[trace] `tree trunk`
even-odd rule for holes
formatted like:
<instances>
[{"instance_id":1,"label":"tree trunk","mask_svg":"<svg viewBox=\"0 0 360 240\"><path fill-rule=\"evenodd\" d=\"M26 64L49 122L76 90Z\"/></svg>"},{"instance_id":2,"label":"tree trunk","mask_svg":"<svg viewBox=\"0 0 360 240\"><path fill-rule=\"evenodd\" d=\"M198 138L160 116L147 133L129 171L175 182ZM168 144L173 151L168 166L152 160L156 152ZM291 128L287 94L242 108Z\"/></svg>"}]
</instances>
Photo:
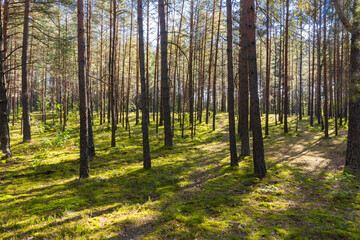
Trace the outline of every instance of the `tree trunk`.
<instances>
[{"instance_id":1,"label":"tree trunk","mask_svg":"<svg viewBox=\"0 0 360 240\"><path fill-rule=\"evenodd\" d=\"M232 54L233 50L232 46L233 42L232 17L232 4L231 0L226 0L227 14L227 52L228 62L227 66L228 70L228 101L229 123L229 132L230 146L231 166L238 166L237 152L236 147L236 139L235 124L234 101L234 88L233 65L233 58Z\"/></svg>"},{"instance_id":2,"label":"tree trunk","mask_svg":"<svg viewBox=\"0 0 360 240\"><path fill-rule=\"evenodd\" d=\"M352 31L351 46L350 71L351 78L349 94L349 108L348 137L346 157L346 161L345 165L353 169L360 169L360 86L360 33L360 29L359 22L356 22L355 26L353 26L354 30ZM359 1L357 1L357 10L360 6Z\"/></svg>"},{"instance_id":3,"label":"tree trunk","mask_svg":"<svg viewBox=\"0 0 360 240\"><path fill-rule=\"evenodd\" d=\"M324 82L323 86L324 98L324 111L323 109L325 128L325 138L327 138L329 137L328 128L328 118L329 114L328 109L328 97L327 74L327 52L326 33L327 29L326 28L326 11L323 15L324 25L324 37L323 44L324 44L323 48L323 52L324 76Z\"/></svg>"},{"instance_id":4,"label":"tree trunk","mask_svg":"<svg viewBox=\"0 0 360 240\"><path fill-rule=\"evenodd\" d=\"M194 103L193 84L193 52L194 32L194 28L193 30L194 24L194 0L191 0L191 4L190 11L191 11L190 16L190 33L189 60L188 70L189 82L189 116L190 114L189 119L191 130L191 137L193 137L194 133L193 134L194 128L194 119L193 115L194 111Z\"/></svg>"},{"instance_id":5,"label":"tree trunk","mask_svg":"<svg viewBox=\"0 0 360 240\"><path fill-rule=\"evenodd\" d=\"M87 46L86 50L87 50L86 72L86 83L87 87L88 113L88 135L89 141L88 139L89 149L89 156L94 158L95 154L95 148L93 135L91 115L92 109L92 100L91 81L91 77L90 79L91 71L91 29L92 3L91 5L92 0L88 0L88 17L87 42Z\"/></svg>"},{"instance_id":6,"label":"tree trunk","mask_svg":"<svg viewBox=\"0 0 360 240\"><path fill-rule=\"evenodd\" d=\"M85 40L84 17L84 0L78 0L77 4L78 12L78 17L77 15L78 23L78 67L79 89L79 100L80 122L80 178L88 178L90 169L89 153L88 134L88 122L87 91L85 71L85 66L86 62L85 55Z\"/></svg>"},{"instance_id":7,"label":"tree trunk","mask_svg":"<svg viewBox=\"0 0 360 240\"><path fill-rule=\"evenodd\" d=\"M30 92L28 74L28 54L29 36L30 8L31 0L26 0L25 2L24 25L23 36L22 59L22 98L21 96L23 111L22 117L23 121L23 142L30 141L31 139L30 113Z\"/></svg>"},{"instance_id":8,"label":"tree trunk","mask_svg":"<svg viewBox=\"0 0 360 240\"><path fill-rule=\"evenodd\" d=\"M266 35L267 33L266 42L266 81L265 102L266 108L265 131L265 135L268 136L269 134L269 109L270 89L270 65L271 53L269 47L269 42L270 38L269 33L269 24L270 20L269 15L269 8L270 0L267 0L266 3L267 7L266 20Z\"/></svg>"},{"instance_id":9,"label":"tree trunk","mask_svg":"<svg viewBox=\"0 0 360 240\"><path fill-rule=\"evenodd\" d=\"M256 37L255 29L256 29L255 25L254 0L246 0L247 4L248 24L248 28L247 35L249 43L248 52L248 56L250 92L250 123L253 134L253 152L254 172L255 176L259 177L260 179L265 177L266 172L266 168L264 156L264 152L262 132L260 115L258 90L257 71L256 48L256 44L255 35Z\"/></svg>"},{"instance_id":10,"label":"tree trunk","mask_svg":"<svg viewBox=\"0 0 360 240\"><path fill-rule=\"evenodd\" d=\"M360 13L357 9L360 9L360 0L355 0L352 7L352 8L357 10L353 11L354 15L354 21L350 26L350 23L340 8L337 0L334 1L335 5L336 11L346 29L351 33L351 44L350 67L350 76L349 99L349 111L348 134L347 148L345 166L346 166L352 169L360 169L360 86L360 27L360 23L358 20L360 17Z\"/></svg>"},{"instance_id":11,"label":"tree trunk","mask_svg":"<svg viewBox=\"0 0 360 240\"><path fill-rule=\"evenodd\" d=\"M164 122L164 127L165 137L164 141L166 146L173 146L172 132L171 125L171 111L169 101L169 96L168 71L167 48L168 42L167 37L167 33L165 21L165 5L164 0L158 0L159 14L160 24L161 46L161 83L162 95L161 93L163 110Z\"/></svg>"},{"instance_id":12,"label":"tree trunk","mask_svg":"<svg viewBox=\"0 0 360 240\"><path fill-rule=\"evenodd\" d=\"M289 93L288 86L288 81L289 77L288 68L288 51L289 31L289 0L286 0L286 16L285 35L285 63L284 61L285 67L284 86L284 131L286 134L289 130L288 129L288 123L287 118L288 114L289 104L288 91Z\"/></svg>"},{"instance_id":13,"label":"tree trunk","mask_svg":"<svg viewBox=\"0 0 360 240\"><path fill-rule=\"evenodd\" d=\"M143 142L143 164L145 169L150 169L151 167L150 153L149 140L148 131L149 113L147 101L147 91L145 75L145 58L143 26L143 15L142 0L138 0L137 3L138 23L139 45L139 51L140 71L141 93L142 126Z\"/></svg>"},{"instance_id":14,"label":"tree trunk","mask_svg":"<svg viewBox=\"0 0 360 240\"><path fill-rule=\"evenodd\" d=\"M248 68L247 57L248 53L247 51L248 43L247 28L247 23L245 20L247 17L247 10L245 0L240 2L241 12L240 33L240 43L239 66L239 126L239 131L241 142L241 156L250 156L249 131L249 90L248 85L249 87L248 76Z\"/></svg>"},{"instance_id":15,"label":"tree trunk","mask_svg":"<svg viewBox=\"0 0 360 240\"><path fill-rule=\"evenodd\" d=\"M210 103L211 79L211 75L213 56L213 40L214 32L215 18L216 0L214 0L213 5L212 19L211 36L210 48L209 57L209 64L208 75L207 94L206 114L206 119L205 117L206 123L207 124L208 124L209 114Z\"/></svg>"},{"instance_id":16,"label":"tree trunk","mask_svg":"<svg viewBox=\"0 0 360 240\"><path fill-rule=\"evenodd\" d=\"M213 131L215 131L215 127L216 109L216 91L217 67L218 49L220 33L221 15L222 5L222 1L220 1L219 16L218 21L218 25L216 38L215 47L215 61L214 65L213 84Z\"/></svg>"},{"instance_id":17,"label":"tree trunk","mask_svg":"<svg viewBox=\"0 0 360 240\"><path fill-rule=\"evenodd\" d=\"M6 84L6 78L4 70L6 69L4 62L7 52L7 44L5 44L7 36L7 20L6 22L8 11L8 0L5 0L4 9L4 26L2 26L2 15L0 10L0 132L1 149L4 154L3 159L12 157L10 146L10 138L8 120L9 122L8 115L8 102ZM0 4L0 8L1 10L1 2ZM2 45L4 47L2 50Z\"/></svg>"}]
</instances>

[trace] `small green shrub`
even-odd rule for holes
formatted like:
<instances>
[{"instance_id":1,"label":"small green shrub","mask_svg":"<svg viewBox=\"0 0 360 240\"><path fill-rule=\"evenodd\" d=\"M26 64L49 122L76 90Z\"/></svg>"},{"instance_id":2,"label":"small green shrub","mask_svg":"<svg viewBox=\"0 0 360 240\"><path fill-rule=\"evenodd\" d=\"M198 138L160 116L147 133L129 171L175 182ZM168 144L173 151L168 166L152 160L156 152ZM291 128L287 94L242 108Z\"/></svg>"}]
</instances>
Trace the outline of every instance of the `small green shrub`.
<instances>
[{"instance_id":1,"label":"small green shrub","mask_svg":"<svg viewBox=\"0 0 360 240\"><path fill-rule=\"evenodd\" d=\"M70 136L67 131L63 131L65 132L59 132L56 136L56 138L52 139L48 139L44 140L41 142L41 146L44 148L58 148L63 147L68 144L70 137Z\"/></svg>"}]
</instances>

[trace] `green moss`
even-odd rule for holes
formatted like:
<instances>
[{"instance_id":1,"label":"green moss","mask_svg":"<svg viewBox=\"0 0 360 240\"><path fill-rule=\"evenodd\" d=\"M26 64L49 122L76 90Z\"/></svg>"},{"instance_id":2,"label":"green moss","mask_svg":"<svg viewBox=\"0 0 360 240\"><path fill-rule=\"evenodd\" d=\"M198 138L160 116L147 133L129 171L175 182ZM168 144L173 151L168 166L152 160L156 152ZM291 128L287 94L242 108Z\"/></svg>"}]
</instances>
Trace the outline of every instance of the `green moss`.
<instances>
[{"instance_id":1,"label":"green moss","mask_svg":"<svg viewBox=\"0 0 360 240\"><path fill-rule=\"evenodd\" d=\"M60 122L40 124L38 112L33 114L33 141L21 145L20 120L11 129L12 150L15 157L0 162L0 238L11 239L92 239L120 238L163 239L353 239L359 238L360 197L359 192L359 175L318 167L313 172L308 164L315 160L299 162L297 160L305 157L299 149L305 149L310 156L314 155L330 165L332 157L329 152L329 144L345 147L344 135L323 141L320 126L308 127L308 119L299 122L299 131L283 135L282 126L273 124L275 116L270 116L270 137L264 140L267 157L268 175L261 181L253 176L252 157L242 157L238 168L229 167L229 152L227 140L227 114L217 114L217 129L213 131L212 126L204 123L196 125L196 135L191 140L189 127L185 129L185 138L181 137L179 124L176 120L173 148L163 147L163 127L159 127L159 136L155 132L155 124L150 124L150 143L153 169L145 171L142 167L142 152L141 125L135 125L135 114L130 114L132 137L119 125L116 137L116 147L110 147L110 126L106 124L99 126L99 120L94 118L94 132L97 155L91 162L91 178L78 181L79 163L78 114L71 113L66 131L62 132ZM289 127L295 127L296 118L289 118Z\"/></svg>"}]
</instances>

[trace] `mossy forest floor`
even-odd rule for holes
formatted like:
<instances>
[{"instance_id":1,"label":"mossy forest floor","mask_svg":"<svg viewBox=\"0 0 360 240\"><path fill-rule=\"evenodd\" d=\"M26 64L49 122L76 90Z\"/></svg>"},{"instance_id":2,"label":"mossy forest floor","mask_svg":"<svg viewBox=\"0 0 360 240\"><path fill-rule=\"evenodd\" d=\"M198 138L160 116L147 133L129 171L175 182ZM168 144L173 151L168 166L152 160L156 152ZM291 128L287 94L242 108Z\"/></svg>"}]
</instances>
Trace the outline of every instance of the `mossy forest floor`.
<instances>
[{"instance_id":1,"label":"mossy forest floor","mask_svg":"<svg viewBox=\"0 0 360 240\"><path fill-rule=\"evenodd\" d=\"M91 178L79 182L78 114L70 113L68 129L63 133L58 122L48 118L48 125L41 124L39 114L34 113L32 124L33 140L29 143L21 144L20 120L11 129L11 144L14 157L7 160L0 160L0 239L217 239L360 239L360 175L343 170L346 147L346 128L340 128L340 136L334 137L332 121L331 139L324 139L320 126L310 127L308 117L299 122L299 130L295 131L296 118L291 118L291 133L283 134L282 125L275 126L271 115L270 137L264 139L268 172L266 178L261 181L253 177L253 166L251 157L242 159L238 168L230 168L227 126L227 114L222 113L217 116L217 131L211 131L211 124L197 124L195 137L191 140L189 128L185 132L185 138L181 138L178 121L176 124L173 149L163 147L163 128L158 129L160 134L156 136L154 122L150 127L152 169L147 171L142 169L142 148L141 125L134 126L134 115L131 115L131 139L120 123L117 132L117 147L110 148L110 128L108 124L100 126L96 118L94 132L97 156L91 161Z\"/></svg>"}]
</instances>

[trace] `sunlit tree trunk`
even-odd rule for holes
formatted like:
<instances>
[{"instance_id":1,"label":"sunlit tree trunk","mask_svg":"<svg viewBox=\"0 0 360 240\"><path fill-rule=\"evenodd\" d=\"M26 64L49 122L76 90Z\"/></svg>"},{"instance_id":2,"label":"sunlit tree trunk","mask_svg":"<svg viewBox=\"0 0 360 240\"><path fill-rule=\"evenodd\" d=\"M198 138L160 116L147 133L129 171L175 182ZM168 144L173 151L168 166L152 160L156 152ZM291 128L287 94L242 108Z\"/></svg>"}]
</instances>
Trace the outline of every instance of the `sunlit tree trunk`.
<instances>
[{"instance_id":1,"label":"sunlit tree trunk","mask_svg":"<svg viewBox=\"0 0 360 240\"><path fill-rule=\"evenodd\" d=\"M88 119L87 95L87 91L85 71L86 64L85 53L85 40L84 17L84 0L78 0L77 4L78 14L77 18L78 20L78 68L79 90L79 95L80 127L80 178L88 178L90 170L89 152L88 135Z\"/></svg>"}]
</instances>

